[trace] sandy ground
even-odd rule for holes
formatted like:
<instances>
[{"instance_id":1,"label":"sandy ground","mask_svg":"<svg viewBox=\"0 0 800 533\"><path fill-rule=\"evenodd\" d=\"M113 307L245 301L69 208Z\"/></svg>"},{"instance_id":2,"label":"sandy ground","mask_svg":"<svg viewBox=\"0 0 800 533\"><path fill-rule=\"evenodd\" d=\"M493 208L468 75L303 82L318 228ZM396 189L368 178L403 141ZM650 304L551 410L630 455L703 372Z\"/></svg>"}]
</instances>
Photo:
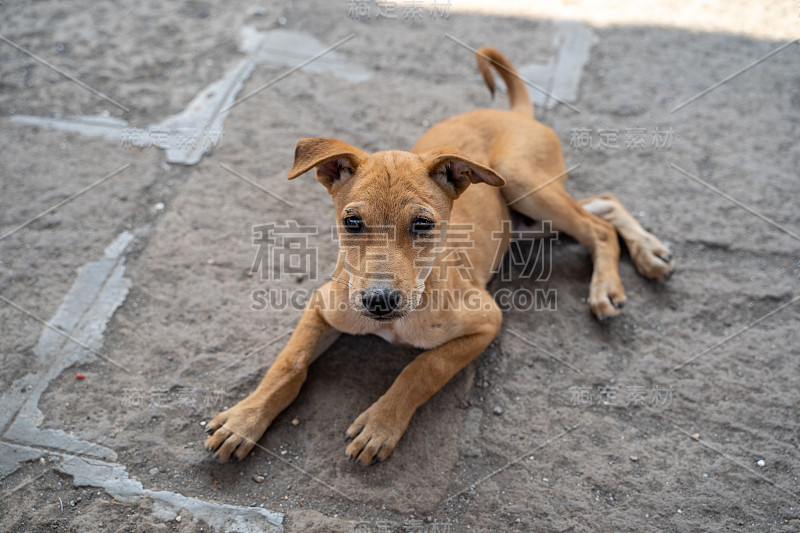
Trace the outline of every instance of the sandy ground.
<instances>
[{"instance_id":1,"label":"sandy ground","mask_svg":"<svg viewBox=\"0 0 800 533\"><path fill-rule=\"evenodd\" d=\"M130 291L105 328L100 352L127 370L90 354L42 387L38 429L59 431L115 451L117 463L149 490L170 491L210 502L281 512L285 531L799 531L800 525L800 342L798 287L800 276L800 46L796 43L764 58L800 34L800 9L795 2L657 4L638 10L625 3L575 2L533 8L521 2L486 10L453 1L448 17L434 17L426 3L421 17L403 18L404 2L395 3L395 18L354 15L354 2L186 3L138 2L126 6L79 1L0 4L0 35L126 107L122 109L8 44L0 41L0 390L10 395L36 368L34 346L59 307L78 276L124 230L135 235L124 256ZM243 463L218 465L202 450L202 423L252 390L298 319L298 309L254 309L254 290L311 291L335 264L330 198L311 176L285 181L298 137L335 136L368 150L408 149L429 124L476 107L506 107L503 95L491 102L469 51L444 36L445 32L472 46L494 45L518 65L547 62L557 52L555 19L582 20L597 37L575 102L536 113L560 135L571 174L568 188L577 198L610 191L674 250L679 269L667 284L640 278L625 254L620 267L629 300L622 316L599 324L585 305L591 269L586 250L564 237L538 255L548 279L494 280L491 289L556 290L556 311L507 310L502 333L486 352L419 410L390 461L366 470L345 460L342 436L349 423L384 391L416 352L370 338L343 337L313 366L303 391ZM159 148L131 148L105 139L12 123L11 115L106 115L142 127L181 111L196 94L242 59L236 36L246 24L260 31L281 28L304 32L329 45L354 33L336 52L373 75L360 84L332 74L296 71L233 109L225 122L224 142L195 166L167 164ZM206 531L214 527L186 511L166 520L150 496L125 501L96 486L76 486L73 476L62 472L63 449L47 445L0 481L0 531ZM320 277L252 275L254 226L290 221L318 228L311 238ZM245 94L273 81L286 67L263 65L246 81ZM10 234L17 227L126 164L119 174ZM23 444L6 435L16 413L8 413L1 428L4 443ZM677 111L671 110L739 71L743 71ZM220 167L220 163L250 178L269 195ZM645 145L625 145L635 130Z\"/></svg>"}]
</instances>

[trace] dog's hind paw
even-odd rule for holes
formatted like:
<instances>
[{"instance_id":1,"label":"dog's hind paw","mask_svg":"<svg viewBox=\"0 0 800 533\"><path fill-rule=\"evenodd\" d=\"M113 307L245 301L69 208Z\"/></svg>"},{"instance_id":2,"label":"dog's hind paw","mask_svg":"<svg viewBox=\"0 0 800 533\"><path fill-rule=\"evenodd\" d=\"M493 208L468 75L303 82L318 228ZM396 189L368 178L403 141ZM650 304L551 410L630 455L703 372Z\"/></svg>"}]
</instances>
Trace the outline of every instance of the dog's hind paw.
<instances>
[{"instance_id":1,"label":"dog's hind paw","mask_svg":"<svg viewBox=\"0 0 800 533\"><path fill-rule=\"evenodd\" d=\"M671 275L675 266L675 261L669 249L656 237L648 232L646 232L635 242L627 243L630 255L639 273L646 278L666 281Z\"/></svg>"}]
</instances>

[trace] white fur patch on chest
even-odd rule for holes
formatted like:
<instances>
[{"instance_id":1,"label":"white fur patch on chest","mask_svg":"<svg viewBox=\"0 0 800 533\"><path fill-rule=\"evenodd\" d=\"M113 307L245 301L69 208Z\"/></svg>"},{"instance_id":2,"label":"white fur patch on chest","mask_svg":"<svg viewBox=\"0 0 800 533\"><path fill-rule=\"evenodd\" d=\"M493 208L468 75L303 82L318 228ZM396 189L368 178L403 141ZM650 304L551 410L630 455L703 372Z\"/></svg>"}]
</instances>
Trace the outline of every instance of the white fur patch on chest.
<instances>
[{"instance_id":1,"label":"white fur patch on chest","mask_svg":"<svg viewBox=\"0 0 800 533\"><path fill-rule=\"evenodd\" d=\"M417 323L409 323L400 321L389 328L382 328L369 332L379 337L392 344L400 346L413 347L421 349L431 349L436 347L451 339L450 332L443 334L444 330L437 325L431 328L423 326Z\"/></svg>"},{"instance_id":2,"label":"white fur patch on chest","mask_svg":"<svg viewBox=\"0 0 800 533\"><path fill-rule=\"evenodd\" d=\"M392 330L384 328L386 329L379 329L372 332L372 334L378 336L388 342L394 344L398 342L399 338L397 334Z\"/></svg>"}]
</instances>

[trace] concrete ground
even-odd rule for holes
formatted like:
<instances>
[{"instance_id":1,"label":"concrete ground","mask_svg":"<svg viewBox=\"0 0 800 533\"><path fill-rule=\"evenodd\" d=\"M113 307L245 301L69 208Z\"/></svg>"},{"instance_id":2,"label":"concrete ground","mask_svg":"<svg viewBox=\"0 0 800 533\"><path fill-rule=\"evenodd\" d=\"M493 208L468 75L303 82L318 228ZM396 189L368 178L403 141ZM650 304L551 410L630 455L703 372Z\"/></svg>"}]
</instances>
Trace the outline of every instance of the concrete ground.
<instances>
[{"instance_id":1,"label":"concrete ground","mask_svg":"<svg viewBox=\"0 0 800 533\"><path fill-rule=\"evenodd\" d=\"M724 1L641 4L579 0L531 6L529 2L353 2L138 2L129 6L78 1L0 4L0 531L800 531L800 213L800 7L792 0L736 4ZM489 43L504 51L528 81L538 117L560 136L571 178L566 187L578 198L611 191L674 252L679 269L666 284L641 279L625 253L620 268L629 302L621 316L599 324L585 305L591 269L587 252L568 237L519 246L536 275L507 259L507 272L489 286L494 294L554 295L537 310L509 304L499 339L419 410L389 462L365 469L346 461L342 434L355 417L381 395L417 352L373 338L342 337L312 368L299 398L277 419L247 461L215 464L202 447L204 423L252 391L297 321L304 298L330 273L336 257L329 195L310 175L285 181L298 137L334 136L367 150L408 149L428 125L476 107L507 107L503 93L491 101L469 50ZM270 230L299 239L304 254L289 257L258 238Z\"/></svg>"}]
</instances>

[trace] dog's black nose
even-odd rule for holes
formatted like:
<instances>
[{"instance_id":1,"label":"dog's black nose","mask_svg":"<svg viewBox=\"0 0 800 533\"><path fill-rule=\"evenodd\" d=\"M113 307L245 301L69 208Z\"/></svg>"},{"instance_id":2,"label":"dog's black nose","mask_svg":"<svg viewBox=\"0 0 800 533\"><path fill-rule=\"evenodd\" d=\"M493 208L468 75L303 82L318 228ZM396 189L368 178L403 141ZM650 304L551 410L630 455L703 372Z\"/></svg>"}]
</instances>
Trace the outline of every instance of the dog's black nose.
<instances>
[{"instance_id":1,"label":"dog's black nose","mask_svg":"<svg viewBox=\"0 0 800 533\"><path fill-rule=\"evenodd\" d=\"M390 314L399 306L401 298L400 292L388 287L383 288L370 288L365 291L362 296L362 302L365 308L373 315L380 317Z\"/></svg>"}]
</instances>

